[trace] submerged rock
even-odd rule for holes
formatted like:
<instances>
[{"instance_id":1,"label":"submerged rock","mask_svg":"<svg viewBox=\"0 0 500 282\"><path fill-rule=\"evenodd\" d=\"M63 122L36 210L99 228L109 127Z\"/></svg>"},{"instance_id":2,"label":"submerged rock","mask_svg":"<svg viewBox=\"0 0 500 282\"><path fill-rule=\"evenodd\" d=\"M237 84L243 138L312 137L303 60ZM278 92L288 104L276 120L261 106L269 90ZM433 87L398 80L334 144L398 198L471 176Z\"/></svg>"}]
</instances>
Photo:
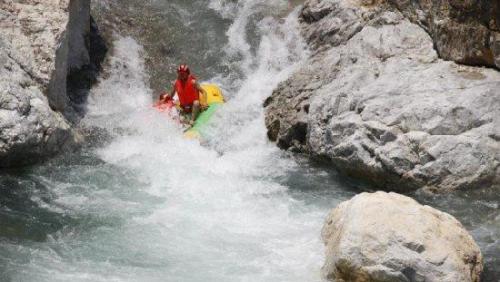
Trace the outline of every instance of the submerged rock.
<instances>
[{"instance_id":1,"label":"submerged rock","mask_svg":"<svg viewBox=\"0 0 500 282\"><path fill-rule=\"evenodd\" d=\"M436 191L446 191L483 185L496 185L500 183L500 141L497 137L498 125L494 118L500 116L500 73L492 69L464 66L440 59L429 34L387 3L336 0L318 1L306 1L301 13L303 34L313 52L309 60L286 81L282 83L265 102L268 136L282 148L311 154L316 157L330 160L337 169L346 174L367 180L381 188L398 191L405 191L423 187Z\"/></svg>"},{"instance_id":2,"label":"submerged rock","mask_svg":"<svg viewBox=\"0 0 500 282\"><path fill-rule=\"evenodd\" d=\"M50 156L80 141L80 136L71 126L70 121L76 114L71 101L72 92L77 90L74 85L86 85L82 88L90 88L90 83L84 76L77 79L79 71L89 66L90 62L88 37L90 30L90 0L27 0L23 1L11 0L0 1L0 167L14 166L33 163L44 157Z\"/></svg>"},{"instance_id":3,"label":"submerged rock","mask_svg":"<svg viewBox=\"0 0 500 282\"><path fill-rule=\"evenodd\" d=\"M446 282L467 281L475 282L480 281L483 265L482 254L473 239L456 219L450 215L430 207L421 205L412 199L395 193L376 192L378 193L361 193L348 201L342 203L330 213L322 230L322 237L326 247L326 259L322 270L327 279L339 281L432 281Z\"/></svg>"}]
</instances>

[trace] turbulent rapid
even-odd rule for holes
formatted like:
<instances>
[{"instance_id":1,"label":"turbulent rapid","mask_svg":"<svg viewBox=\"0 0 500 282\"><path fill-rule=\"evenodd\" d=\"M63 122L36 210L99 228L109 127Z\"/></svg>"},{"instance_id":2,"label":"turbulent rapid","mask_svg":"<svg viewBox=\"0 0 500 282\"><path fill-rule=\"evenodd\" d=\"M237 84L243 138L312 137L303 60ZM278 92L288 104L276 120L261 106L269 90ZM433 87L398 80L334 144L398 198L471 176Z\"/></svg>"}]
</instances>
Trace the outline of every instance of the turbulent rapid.
<instances>
[{"instance_id":1,"label":"turbulent rapid","mask_svg":"<svg viewBox=\"0 0 500 282\"><path fill-rule=\"evenodd\" d=\"M46 216L32 219L27 225L40 229L37 238L26 238L20 242L6 242L2 244L2 261L9 279L17 281L318 281L323 256L319 233L325 213L338 202L352 195L337 181L336 176L311 167L303 167L267 141L263 118L262 102L271 92L307 54L298 33L296 11L286 18L281 17L290 8L281 1L248 1L243 4L212 2L206 9L229 22L226 39L220 43L225 51L216 64L228 70L227 74L212 73L199 79L218 83L226 92L228 103L218 114L206 144L183 139L180 127L150 107L154 92L149 88L143 49L134 39L117 34L112 55L108 63L108 75L92 90L84 125L94 131L105 131L110 139L99 146L90 146L75 154L65 156L11 178L16 182L19 176L25 182L22 186L34 186L27 197L36 210L41 210ZM214 64L212 60L203 61L203 54L193 71ZM182 13L193 7L184 7L178 3L172 3L170 8ZM245 34L250 27L254 35L251 41ZM331 185L340 187L336 191L326 187ZM196 25L188 19L183 20L188 25ZM175 62L186 58L170 58Z\"/></svg>"},{"instance_id":2,"label":"turbulent rapid","mask_svg":"<svg viewBox=\"0 0 500 282\"><path fill-rule=\"evenodd\" d=\"M156 40L167 40L173 49L165 59L170 67L180 62L191 64L200 81L217 83L224 89L228 102L214 118L208 138L202 143L182 138L182 128L150 106L158 93L150 88L147 55L141 42L125 34L115 33L113 51L106 65L106 72L90 94L86 118L82 122L93 144L35 167L3 173L0 178L0 188L8 196L1 199L0 262L1 281L321 281L320 269L324 259L320 233L324 218L330 209L368 187L344 178L322 166L281 151L267 140L262 103L272 92L309 54L300 36L297 19L298 8L285 1L274 0L224 1L157 1L148 3L158 14L144 16L144 20L151 18L166 27L166 33L157 35ZM498 218L483 222L467 213L460 216L476 238L487 254L498 249ZM453 196L445 210L459 211L470 195ZM489 216L499 207L476 202L483 214ZM176 28L195 38L194 43L171 30ZM431 204L441 199L417 195ZM490 264L499 261L491 254ZM162 77L174 78L173 71Z\"/></svg>"}]
</instances>

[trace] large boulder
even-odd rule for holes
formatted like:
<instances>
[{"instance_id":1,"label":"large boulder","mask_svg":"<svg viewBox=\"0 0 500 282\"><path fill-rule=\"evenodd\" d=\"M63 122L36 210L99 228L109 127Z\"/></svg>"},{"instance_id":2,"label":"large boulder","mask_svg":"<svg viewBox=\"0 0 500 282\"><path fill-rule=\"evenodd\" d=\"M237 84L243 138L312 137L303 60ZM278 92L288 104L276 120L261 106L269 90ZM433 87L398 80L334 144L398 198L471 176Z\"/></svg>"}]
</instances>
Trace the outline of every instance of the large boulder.
<instances>
[{"instance_id":1,"label":"large boulder","mask_svg":"<svg viewBox=\"0 0 500 282\"><path fill-rule=\"evenodd\" d=\"M286 81L282 83L265 102L268 137L284 149L308 153L315 157L329 160L340 171L351 176L364 179L383 189L405 191L423 187L435 191L448 191L460 188L495 185L500 184L500 142L496 117L500 116L500 73L492 69L465 66L440 59L434 48L434 41L424 29L387 4L374 5L373 1L313 0L306 2L301 13L301 19L304 37L313 51L309 60Z\"/></svg>"},{"instance_id":2,"label":"large boulder","mask_svg":"<svg viewBox=\"0 0 500 282\"><path fill-rule=\"evenodd\" d=\"M350 200L342 203L329 214L322 231L322 237L326 247L326 259L322 271L328 280L339 281L408 282L412 281L445 282L467 281L474 282L480 281L483 265L482 255L476 243L460 223L450 215L430 207L421 205L412 199L395 193L378 192L373 194L367 193L359 194Z\"/></svg>"},{"instance_id":3,"label":"large boulder","mask_svg":"<svg viewBox=\"0 0 500 282\"><path fill-rule=\"evenodd\" d=\"M0 4L0 167L14 166L33 163L45 157L53 155L68 146L78 143L80 139L79 134L73 130L69 121L75 114L71 101L69 79L90 64L88 35L90 30L90 0L2 0ZM90 87L88 81L77 81L73 78L75 84L84 84L86 88Z\"/></svg>"}]
</instances>

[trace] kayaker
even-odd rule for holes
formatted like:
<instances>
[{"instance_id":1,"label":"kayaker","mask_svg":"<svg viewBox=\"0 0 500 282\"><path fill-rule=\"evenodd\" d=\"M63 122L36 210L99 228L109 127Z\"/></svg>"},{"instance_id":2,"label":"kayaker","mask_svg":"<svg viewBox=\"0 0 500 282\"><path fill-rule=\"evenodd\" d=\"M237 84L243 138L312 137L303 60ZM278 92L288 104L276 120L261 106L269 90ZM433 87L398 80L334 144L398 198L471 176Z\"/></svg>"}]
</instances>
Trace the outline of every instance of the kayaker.
<instances>
[{"instance_id":1,"label":"kayaker","mask_svg":"<svg viewBox=\"0 0 500 282\"><path fill-rule=\"evenodd\" d=\"M170 92L171 93L165 95L164 99L173 99L176 93L179 98L180 106L184 114L188 114L191 113L191 118L189 122L188 121L189 125L193 125L200 112L201 108L200 97L200 91L203 95L203 97L207 97L207 94L205 90L201 88L200 84L196 81L196 77L191 74L189 67L185 64L180 64L177 70L177 79L174 83Z\"/></svg>"}]
</instances>

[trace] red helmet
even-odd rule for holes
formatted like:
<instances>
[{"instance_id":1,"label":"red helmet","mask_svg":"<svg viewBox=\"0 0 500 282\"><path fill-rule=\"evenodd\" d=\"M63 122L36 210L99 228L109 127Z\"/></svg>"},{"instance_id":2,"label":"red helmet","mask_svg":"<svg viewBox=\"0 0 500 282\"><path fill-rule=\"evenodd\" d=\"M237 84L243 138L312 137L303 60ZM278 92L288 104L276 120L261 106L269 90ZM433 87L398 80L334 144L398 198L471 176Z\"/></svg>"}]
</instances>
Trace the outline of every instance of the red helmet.
<instances>
[{"instance_id":1,"label":"red helmet","mask_svg":"<svg viewBox=\"0 0 500 282\"><path fill-rule=\"evenodd\" d=\"M178 73L185 72L185 73L190 74L190 70L188 66L186 64L183 64L179 65L179 66L177 70Z\"/></svg>"}]
</instances>

